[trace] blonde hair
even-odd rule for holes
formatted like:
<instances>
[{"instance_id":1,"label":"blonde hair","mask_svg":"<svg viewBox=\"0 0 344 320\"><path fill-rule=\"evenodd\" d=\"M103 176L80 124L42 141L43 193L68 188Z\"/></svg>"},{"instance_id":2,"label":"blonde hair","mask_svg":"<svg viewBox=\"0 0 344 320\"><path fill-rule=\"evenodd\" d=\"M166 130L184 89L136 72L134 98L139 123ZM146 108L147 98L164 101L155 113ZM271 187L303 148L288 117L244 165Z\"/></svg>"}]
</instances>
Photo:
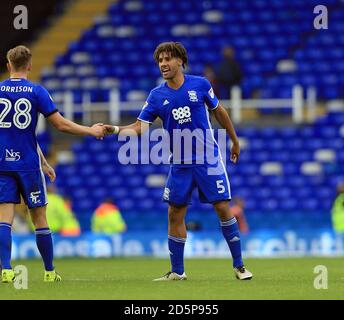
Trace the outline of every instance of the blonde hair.
<instances>
[{"instance_id":1,"label":"blonde hair","mask_svg":"<svg viewBox=\"0 0 344 320\"><path fill-rule=\"evenodd\" d=\"M14 69L16 71L20 71L26 68L30 62L31 60L32 55L30 49L22 45L10 49L7 53L7 59L8 61Z\"/></svg>"}]
</instances>

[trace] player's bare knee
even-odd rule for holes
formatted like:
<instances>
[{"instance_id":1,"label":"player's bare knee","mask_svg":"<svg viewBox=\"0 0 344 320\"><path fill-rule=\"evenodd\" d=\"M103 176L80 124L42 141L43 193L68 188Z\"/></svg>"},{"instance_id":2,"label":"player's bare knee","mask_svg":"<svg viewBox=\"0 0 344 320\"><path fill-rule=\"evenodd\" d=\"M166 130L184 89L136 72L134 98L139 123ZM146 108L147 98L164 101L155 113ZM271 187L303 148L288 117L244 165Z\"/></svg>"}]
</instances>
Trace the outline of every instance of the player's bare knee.
<instances>
[{"instance_id":1,"label":"player's bare knee","mask_svg":"<svg viewBox=\"0 0 344 320\"><path fill-rule=\"evenodd\" d=\"M186 211L186 207L184 206L178 206L170 205L169 208L168 212L168 216L169 224L172 225L177 225L183 223L185 217Z\"/></svg>"},{"instance_id":2,"label":"player's bare knee","mask_svg":"<svg viewBox=\"0 0 344 320\"><path fill-rule=\"evenodd\" d=\"M36 229L39 228L46 228L48 227L47 220L43 217L34 217L36 218L31 217L32 222L34 226Z\"/></svg>"},{"instance_id":3,"label":"player's bare knee","mask_svg":"<svg viewBox=\"0 0 344 320\"><path fill-rule=\"evenodd\" d=\"M224 211L229 210L229 202L227 201L217 201L219 202L215 202L213 205L216 211Z\"/></svg>"},{"instance_id":4,"label":"player's bare knee","mask_svg":"<svg viewBox=\"0 0 344 320\"><path fill-rule=\"evenodd\" d=\"M178 224L178 222L183 221L183 217L177 212L179 211L169 210L168 215L168 219L170 224Z\"/></svg>"},{"instance_id":5,"label":"player's bare knee","mask_svg":"<svg viewBox=\"0 0 344 320\"><path fill-rule=\"evenodd\" d=\"M10 203L4 203L0 204L0 221L3 222L12 224L14 216L14 204Z\"/></svg>"},{"instance_id":6,"label":"player's bare knee","mask_svg":"<svg viewBox=\"0 0 344 320\"><path fill-rule=\"evenodd\" d=\"M183 217L177 216L179 215L174 215L170 213L168 217L169 223L169 225L178 225L182 223L183 223Z\"/></svg>"},{"instance_id":7,"label":"player's bare knee","mask_svg":"<svg viewBox=\"0 0 344 320\"><path fill-rule=\"evenodd\" d=\"M30 208L30 213L32 222L36 229L39 228L44 228L48 227L48 223L46 217L46 208L44 205L43 207L39 207L31 209Z\"/></svg>"},{"instance_id":8,"label":"player's bare knee","mask_svg":"<svg viewBox=\"0 0 344 320\"><path fill-rule=\"evenodd\" d=\"M221 220L225 220L231 218L232 216L231 211L230 213L229 202L227 201L218 201L220 202L215 202L213 205L218 215Z\"/></svg>"}]
</instances>

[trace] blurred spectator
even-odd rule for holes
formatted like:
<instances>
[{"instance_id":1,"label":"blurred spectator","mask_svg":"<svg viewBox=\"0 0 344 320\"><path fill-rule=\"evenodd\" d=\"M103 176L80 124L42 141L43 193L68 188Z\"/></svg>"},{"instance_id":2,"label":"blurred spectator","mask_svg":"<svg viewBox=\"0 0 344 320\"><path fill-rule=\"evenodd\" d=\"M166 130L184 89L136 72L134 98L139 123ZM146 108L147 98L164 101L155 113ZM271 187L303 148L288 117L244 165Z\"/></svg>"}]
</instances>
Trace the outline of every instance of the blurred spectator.
<instances>
[{"instance_id":1,"label":"blurred spectator","mask_svg":"<svg viewBox=\"0 0 344 320\"><path fill-rule=\"evenodd\" d=\"M332 219L333 229L338 233L343 233L344 235L344 183L340 183L337 187L337 196L333 204L332 209Z\"/></svg>"},{"instance_id":2,"label":"blurred spectator","mask_svg":"<svg viewBox=\"0 0 344 320\"><path fill-rule=\"evenodd\" d=\"M210 64L206 64L204 68L203 73L204 77L206 77L210 83L216 96L219 97L220 91L219 93L218 84L216 78L216 74L214 69Z\"/></svg>"},{"instance_id":3,"label":"blurred spectator","mask_svg":"<svg viewBox=\"0 0 344 320\"><path fill-rule=\"evenodd\" d=\"M239 228L239 231L242 233L247 233L249 232L249 228L244 212L244 207L245 205L243 200L239 198L234 198L233 200L233 204L230 209L232 214L237 220Z\"/></svg>"},{"instance_id":4,"label":"blurred spectator","mask_svg":"<svg viewBox=\"0 0 344 320\"><path fill-rule=\"evenodd\" d=\"M125 222L118 208L113 202L111 198L107 198L95 211L92 218L91 227L93 232L111 234L118 233L126 231L127 227Z\"/></svg>"},{"instance_id":5,"label":"blurred spectator","mask_svg":"<svg viewBox=\"0 0 344 320\"><path fill-rule=\"evenodd\" d=\"M223 99L230 99L230 91L233 86L240 86L241 81L243 77L241 68L239 64L235 59L235 52L233 48L229 46L223 48L222 55L223 53L223 59L217 67L216 70L216 81L218 86L219 92L218 98Z\"/></svg>"},{"instance_id":6,"label":"blurred spectator","mask_svg":"<svg viewBox=\"0 0 344 320\"><path fill-rule=\"evenodd\" d=\"M47 196L49 204L46 212L47 218L51 231L66 236L76 236L80 234L80 226L71 209L71 205L69 199L65 199L60 195L56 191L53 185L49 185L47 188Z\"/></svg>"}]
</instances>

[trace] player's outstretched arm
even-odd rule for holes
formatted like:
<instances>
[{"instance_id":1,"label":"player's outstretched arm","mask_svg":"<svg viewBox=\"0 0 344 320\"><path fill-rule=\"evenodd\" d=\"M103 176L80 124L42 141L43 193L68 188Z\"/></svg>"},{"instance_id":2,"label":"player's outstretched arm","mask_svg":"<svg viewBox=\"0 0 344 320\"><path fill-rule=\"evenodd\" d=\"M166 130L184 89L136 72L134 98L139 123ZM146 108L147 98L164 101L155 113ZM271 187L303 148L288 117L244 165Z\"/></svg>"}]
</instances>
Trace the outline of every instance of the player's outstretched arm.
<instances>
[{"instance_id":1,"label":"player's outstretched arm","mask_svg":"<svg viewBox=\"0 0 344 320\"><path fill-rule=\"evenodd\" d=\"M213 109L213 113L215 117L221 126L222 128L226 129L227 134L229 135L233 144L231 150L231 160L234 164L238 161L240 153L240 147L238 138L231 120L226 110L219 104L219 105L214 111Z\"/></svg>"},{"instance_id":2,"label":"player's outstretched arm","mask_svg":"<svg viewBox=\"0 0 344 320\"><path fill-rule=\"evenodd\" d=\"M38 146L38 151L42 168L44 174L48 175L49 178L51 182L54 182L56 178L56 174L54 169L50 166L43 154L39 145Z\"/></svg>"},{"instance_id":3,"label":"player's outstretched arm","mask_svg":"<svg viewBox=\"0 0 344 320\"><path fill-rule=\"evenodd\" d=\"M116 134L127 135L140 135L144 133L149 127L149 124L139 120L138 119L135 123L125 126L119 126L107 125L105 124L104 126L106 130L105 134L108 135Z\"/></svg>"},{"instance_id":4,"label":"player's outstretched arm","mask_svg":"<svg viewBox=\"0 0 344 320\"><path fill-rule=\"evenodd\" d=\"M52 124L56 129L62 132L69 133L75 135L90 135L95 137L99 139L103 138L105 134L105 127L101 123L95 124L91 127L80 125L73 122L63 117L60 113L56 112L55 113L46 118L52 123Z\"/></svg>"}]
</instances>

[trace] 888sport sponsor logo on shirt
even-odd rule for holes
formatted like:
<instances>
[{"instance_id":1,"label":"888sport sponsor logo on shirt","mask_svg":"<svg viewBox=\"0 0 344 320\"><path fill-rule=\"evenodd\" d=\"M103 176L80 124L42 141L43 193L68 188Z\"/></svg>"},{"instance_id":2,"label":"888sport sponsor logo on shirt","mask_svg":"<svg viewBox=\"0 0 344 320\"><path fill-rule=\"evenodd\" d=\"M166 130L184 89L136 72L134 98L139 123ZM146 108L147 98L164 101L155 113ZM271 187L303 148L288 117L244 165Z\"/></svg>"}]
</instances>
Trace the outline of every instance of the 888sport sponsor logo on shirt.
<instances>
[{"instance_id":1,"label":"888sport sponsor logo on shirt","mask_svg":"<svg viewBox=\"0 0 344 320\"><path fill-rule=\"evenodd\" d=\"M192 121L191 116L191 111L189 106L183 106L185 107L181 107L173 109L172 110L172 114L174 119L180 124L187 123Z\"/></svg>"}]
</instances>

